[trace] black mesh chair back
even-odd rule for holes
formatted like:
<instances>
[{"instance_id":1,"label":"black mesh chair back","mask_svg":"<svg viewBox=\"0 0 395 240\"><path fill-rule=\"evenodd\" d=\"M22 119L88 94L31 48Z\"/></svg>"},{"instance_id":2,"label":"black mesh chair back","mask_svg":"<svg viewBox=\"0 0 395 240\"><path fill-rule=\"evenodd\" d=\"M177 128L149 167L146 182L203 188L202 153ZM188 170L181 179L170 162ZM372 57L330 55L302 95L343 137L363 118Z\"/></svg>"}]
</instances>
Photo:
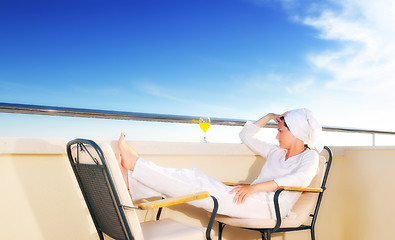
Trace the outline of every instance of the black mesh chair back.
<instances>
[{"instance_id":1,"label":"black mesh chair back","mask_svg":"<svg viewBox=\"0 0 395 240\"><path fill-rule=\"evenodd\" d=\"M81 190L95 226L99 235L100 239L104 239L103 233L117 240L134 240L116 189L110 171L103 153L98 145L94 141L82 139L77 139L67 143L67 152L69 160Z\"/></svg>"}]
</instances>

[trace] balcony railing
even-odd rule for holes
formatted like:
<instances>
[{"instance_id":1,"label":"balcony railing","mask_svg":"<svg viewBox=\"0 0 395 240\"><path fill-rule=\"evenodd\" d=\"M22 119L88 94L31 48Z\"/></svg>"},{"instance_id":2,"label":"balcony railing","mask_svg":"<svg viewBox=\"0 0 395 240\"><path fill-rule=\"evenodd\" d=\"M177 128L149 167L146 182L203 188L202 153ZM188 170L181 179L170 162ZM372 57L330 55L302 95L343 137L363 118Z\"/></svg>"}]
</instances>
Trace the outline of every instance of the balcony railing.
<instances>
[{"instance_id":1,"label":"balcony railing","mask_svg":"<svg viewBox=\"0 0 395 240\"><path fill-rule=\"evenodd\" d=\"M194 123L193 120L200 118L197 116L170 115L162 114L142 113L134 112L114 111L106 110L88 109L80 108L72 108L51 106L20 104L8 103L0 102L0 112L9 113L44 115L64 116L73 117L93 118L110 119L125 120L144 121L159 122L182 123ZM324 131L333 132L356 133L372 134L372 146L376 146L376 134L392 135L395 136L395 132L389 131L384 131L365 129L338 127L323 126ZM236 126L243 126L247 120L241 119L215 118L211 118L211 124L215 125ZM272 123L268 123L267 127L276 128L277 125Z\"/></svg>"}]
</instances>

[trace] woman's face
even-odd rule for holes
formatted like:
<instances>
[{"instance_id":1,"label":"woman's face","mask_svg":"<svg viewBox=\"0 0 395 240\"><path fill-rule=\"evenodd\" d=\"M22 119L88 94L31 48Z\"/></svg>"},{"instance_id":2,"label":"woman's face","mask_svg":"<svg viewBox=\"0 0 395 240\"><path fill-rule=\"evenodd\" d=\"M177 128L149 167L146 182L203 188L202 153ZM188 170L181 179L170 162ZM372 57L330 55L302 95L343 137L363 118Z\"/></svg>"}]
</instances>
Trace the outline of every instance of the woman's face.
<instances>
[{"instance_id":1,"label":"woman's face","mask_svg":"<svg viewBox=\"0 0 395 240\"><path fill-rule=\"evenodd\" d=\"M287 149L289 149L294 141L295 137L293 135L289 130L284 124L284 121L280 121L278 124L278 133L276 137L276 138L279 142L280 148Z\"/></svg>"}]
</instances>

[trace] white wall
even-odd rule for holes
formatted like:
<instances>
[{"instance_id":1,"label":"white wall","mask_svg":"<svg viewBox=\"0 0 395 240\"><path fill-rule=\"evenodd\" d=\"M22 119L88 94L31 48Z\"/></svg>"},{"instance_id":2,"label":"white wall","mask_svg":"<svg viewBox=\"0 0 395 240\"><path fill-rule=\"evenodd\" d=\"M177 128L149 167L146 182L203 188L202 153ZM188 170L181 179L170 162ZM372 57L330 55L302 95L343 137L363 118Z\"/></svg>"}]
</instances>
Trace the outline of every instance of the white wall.
<instances>
[{"instance_id":1,"label":"white wall","mask_svg":"<svg viewBox=\"0 0 395 240\"><path fill-rule=\"evenodd\" d=\"M65 153L66 139L0 139L0 178L1 184L0 211L2 216L0 220L0 229L1 239L88 239L98 239L96 232ZM330 239L344 240L355 239L393 239L394 230L391 218L395 213L394 205L395 191L391 185L395 178L392 173L395 168L395 148L341 148L333 148L335 154L332 171L327 184L328 189L324 197L316 228L317 232L317 239L323 240ZM196 167L223 181L250 181L256 177L265 159L256 156L242 144L129 142L142 156L164 166L175 167ZM206 211L187 205L183 205L164 210L163 216L170 217L196 224L207 225L208 217ZM259 234L245 230L241 230L227 226L224 232L224 239L259 239ZM276 235L272 239L295 240L309 239L309 231ZM140 219L150 219L155 213L140 212ZM115 149L116 141L108 141Z\"/></svg>"}]
</instances>

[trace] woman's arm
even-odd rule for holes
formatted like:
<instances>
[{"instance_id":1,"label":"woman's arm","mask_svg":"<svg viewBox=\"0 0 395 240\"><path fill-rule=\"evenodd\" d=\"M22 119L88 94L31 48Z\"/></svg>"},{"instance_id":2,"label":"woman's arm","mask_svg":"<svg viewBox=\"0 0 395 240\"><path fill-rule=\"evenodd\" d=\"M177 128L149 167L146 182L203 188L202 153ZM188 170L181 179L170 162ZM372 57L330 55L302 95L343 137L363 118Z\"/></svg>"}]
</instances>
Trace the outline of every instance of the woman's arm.
<instances>
[{"instance_id":1,"label":"woman's arm","mask_svg":"<svg viewBox=\"0 0 395 240\"><path fill-rule=\"evenodd\" d=\"M263 127L271 120L273 120L278 121L280 116L282 115L272 114L274 113L269 113L264 116L255 122L253 123L248 121L240 133L239 136L242 142L255 152L265 158L267 158L269 151L272 147L273 144L267 143L266 141L262 141L259 137L256 137L256 135L262 127Z\"/></svg>"},{"instance_id":2,"label":"woman's arm","mask_svg":"<svg viewBox=\"0 0 395 240\"><path fill-rule=\"evenodd\" d=\"M280 115L272 113L268 113L253 124L257 127L251 129L252 126L245 126L241 132L240 137L244 144L248 145L253 150L257 153L264 157L267 157L268 152L266 148L262 147L263 145L267 146L267 143L263 142L258 139L254 138L254 136L258 129L264 127L270 120L274 120L278 123L280 121L280 117L285 115ZM273 179L272 181L263 182L252 185L240 185L235 187L230 193L236 193L233 199L235 203L239 204L244 202L248 196L256 192L263 191L276 191L279 187Z\"/></svg>"},{"instance_id":3,"label":"woman's arm","mask_svg":"<svg viewBox=\"0 0 395 240\"><path fill-rule=\"evenodd\" d=\"M260 128L264 127L270 120L273 120L277 122L281 120L279 118L283 115L280 115L272 113L269 113L267 114L258 120L253 124L257 125Z\"/></svg>"},{"instance_id":4,"label":"woman's arm","mask_svg":"<svg viewBox=\"0 0 395 240\"><path fill-rule=\"evenodd\" d=\"M272 181L263 182L252 185L242 186L236 186L232 191L231 189L230 193L236 193L234 197L233 202L239 204L244 203L248 196L254 193L261 191L274 191L278 189L279 187L276 182L272 180Z\"/></svg>"}]
</instances>

